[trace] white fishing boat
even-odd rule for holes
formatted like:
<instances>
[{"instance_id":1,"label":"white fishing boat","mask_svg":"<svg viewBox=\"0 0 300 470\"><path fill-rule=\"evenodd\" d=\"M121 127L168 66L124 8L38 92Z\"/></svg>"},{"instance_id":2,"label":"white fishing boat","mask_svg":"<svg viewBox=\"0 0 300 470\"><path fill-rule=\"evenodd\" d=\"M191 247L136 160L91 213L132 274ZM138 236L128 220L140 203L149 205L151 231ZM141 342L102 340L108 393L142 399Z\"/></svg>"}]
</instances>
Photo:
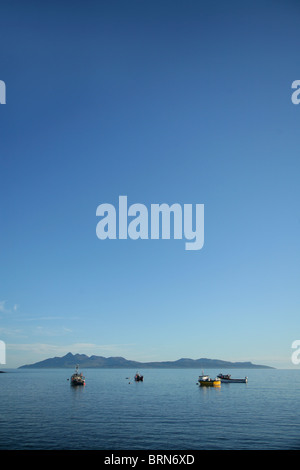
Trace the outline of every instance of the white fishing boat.
<instances>
[{"instance_id":1,"label":"white fishing boat","mask_svg":"<svg viewBox=\"0 0 300 470\"><path fill-rule=\"evenodd\" d=\"M248 377L242 378L231 378L231 375L227 374L225 375L220 373L219 375L218 373L218 378L220 379L222 383L247 383L248 381Z\"/></svg>"}]
</instances>

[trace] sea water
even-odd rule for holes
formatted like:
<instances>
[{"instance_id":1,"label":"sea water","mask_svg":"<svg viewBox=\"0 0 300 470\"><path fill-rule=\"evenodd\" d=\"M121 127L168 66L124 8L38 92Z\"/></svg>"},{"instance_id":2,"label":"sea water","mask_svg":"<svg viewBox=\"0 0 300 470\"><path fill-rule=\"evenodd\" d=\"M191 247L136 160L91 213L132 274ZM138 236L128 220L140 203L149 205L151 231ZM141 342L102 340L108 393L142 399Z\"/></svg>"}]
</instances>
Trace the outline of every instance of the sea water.
<instances>
[{"instance_id":1,"label":"sea water","mask_svg":"<svg viewBox=\"0 0 300 470\"><path fill-rule=\"evenodd\" d=\"M69 379L74 370L62 369L15 369L0 375L0 449L29 450L158 450L269 449L300 449L300 411L298 405L300 389L300 370L255 369L241 370L205 370L213 379L219 372L231 373L232 377L248 377L248 383L222 384L220 388L201 388L196 382L201 371L194 369L147 369L138 371L144 375L144 382L134 382L135 370L119 369L83 369L86 380L86 386L71 387Z\"/></svg>"}]
</instances>

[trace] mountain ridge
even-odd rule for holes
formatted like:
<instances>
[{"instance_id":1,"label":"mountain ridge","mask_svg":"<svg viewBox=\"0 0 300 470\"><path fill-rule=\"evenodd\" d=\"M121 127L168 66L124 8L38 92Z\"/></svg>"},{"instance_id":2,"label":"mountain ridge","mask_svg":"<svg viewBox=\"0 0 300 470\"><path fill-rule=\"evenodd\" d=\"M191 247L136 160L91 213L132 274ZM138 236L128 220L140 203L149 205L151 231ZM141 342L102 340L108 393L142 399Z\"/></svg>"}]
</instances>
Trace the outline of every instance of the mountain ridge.
<instances>
[{"instance_id":1,"label":"mountain ridge","mask_svg":"<svg viewBox=\"0 0 300 470\"><path fill-rule=\"evenodd\" d=\"M262 365L254 364L249 361L243 362L233 362L216 359L201 358L199 359L181 358L174 361L163 361L143 362L128 360L122 357L107 357L92 355L91 357L84 354L73 354L70 352L65 355L66 356L49 358L32 364L28 364L18 367L21 368L73 368L77 363L80 367L89 368L203 368L256 368L273 369L273 367Z\"/></svg>"}]
</instances>

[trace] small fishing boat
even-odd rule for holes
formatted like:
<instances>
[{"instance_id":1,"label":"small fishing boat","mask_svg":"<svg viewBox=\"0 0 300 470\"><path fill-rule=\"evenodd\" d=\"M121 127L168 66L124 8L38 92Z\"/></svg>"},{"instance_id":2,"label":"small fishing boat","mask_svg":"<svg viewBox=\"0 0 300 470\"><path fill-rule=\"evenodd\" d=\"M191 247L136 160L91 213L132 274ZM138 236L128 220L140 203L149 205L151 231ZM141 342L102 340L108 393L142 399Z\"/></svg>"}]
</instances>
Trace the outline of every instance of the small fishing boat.
<instances>
[{"instance_id":1,"label":"small fishing boat","mask_svg":"<svg viewBox=\"0 0 300 470\"><path fill-rule=\"evenodd\" d=\"M82 374L78 369L78 365L76 365L75 372L71 377L71 385L75 386L80 385L85 385L85 378Z\"/></svg>"},{"instance_id":2,"label":"small fishing boat","mask_svg":"<svg viewBox=\"0 0 300 470\"><path fill-rule=\"evenodd\" d=\"M231 375L228 374L224 375L220 373L219 375L218 373L218 378L220 379L222 383L247 383L248 381L248 377L243 378L239 379L231 378Z\"/></svg>"},{"instance_id":3,"label":"small fishing boat","mask_svg":"<svg viewBox=\"0 0 300 470\"><path fill-rule=\"evenodd\" d=\"M209 378L208 379L202 380L199 381L200 385L200 386L213 387L220 387L221 385L221 380L217 378L213 379Z\"/></svg>"},{"instance_id":4,"label":"small fishing boat","mask_svg":"<svg viewBox=\"0 0 300 470\"><path fill-rule=\"evenodd\" d=\"M134 379L136 381L143 381L143 376L137 372L136 373Z\"/></svg>"},{"instance_id":5,"label":"small fishing boat","mask_svg":"<svg viewBox=\"0 0 300 470\"><path fill-rule=\"evenodd\" d=\"M221 381L217 376L215 379L211 379L209 375L204 375L203 370L201 376L199 376L198 381L200 386L213 387L220 387L221 385Z\"/></svg>"}]
</instances>

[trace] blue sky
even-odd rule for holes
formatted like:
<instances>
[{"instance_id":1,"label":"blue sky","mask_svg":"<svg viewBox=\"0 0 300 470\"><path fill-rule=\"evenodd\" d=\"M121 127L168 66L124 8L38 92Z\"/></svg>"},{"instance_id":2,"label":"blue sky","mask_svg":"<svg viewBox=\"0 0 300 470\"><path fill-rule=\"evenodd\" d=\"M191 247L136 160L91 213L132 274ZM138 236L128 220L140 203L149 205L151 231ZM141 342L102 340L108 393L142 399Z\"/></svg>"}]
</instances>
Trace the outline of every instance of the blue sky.
<instances>
[{"instance_id":1,"label":"blue sky","mask_svg":"<svg viewBox=\"0 0 300 470\"><path fill-rule=\"evenodd\" d=\"M299 231L300 227L299 154L300 107L291 103L292 82L300 78L298 51L300 23L300 5L294 1L131 1L2 2L0 8L1 78L6 84L6 105L0 105L1 160L0 301L0 339L7 344L7 367L14 367L70 352L122 357L143 361L206 357L237 361L247 360L279 367L291 367L292 342L299 339ZM129 203L205 204L205 244L200 251L185 251L184 240L99 240L96 236L96 207L103 202L118 206L118 195L127 195Z\"/></svg>"}]
</instances>

